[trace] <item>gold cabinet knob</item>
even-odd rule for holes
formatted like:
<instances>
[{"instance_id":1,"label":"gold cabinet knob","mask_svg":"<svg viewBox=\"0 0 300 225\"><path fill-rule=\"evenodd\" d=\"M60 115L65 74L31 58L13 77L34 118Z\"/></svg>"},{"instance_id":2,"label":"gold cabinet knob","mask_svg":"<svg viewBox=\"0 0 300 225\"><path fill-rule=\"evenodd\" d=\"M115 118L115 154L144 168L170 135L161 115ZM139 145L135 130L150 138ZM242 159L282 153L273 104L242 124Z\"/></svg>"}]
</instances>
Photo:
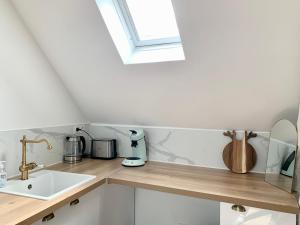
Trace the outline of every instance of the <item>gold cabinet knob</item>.
<instances>
[{"instance_id":1,"label":"gold cabinet knob","mask_svg":"<svg viewBox=\"0 0 300 225\"><path fill-rule=\"evenodd\" d=\"M79 204L79 199L76 199L70 202L70 206L74 206L78 204Z\"/></svg>"},{"instance_id":2,"label":"gold cabinet knob","mask_svg":"<svg viewBox=\"0 0 300 225\"><path fill-rule=\"evenodd\" d=\"M232 207L232 210L239 212L246 212L246 208L244 206L240 205L232 205L231 209Z\"/></svg>"},{"instance_id":3,"label":"gold cabinet knob","mask_svg":"<svg viewBox=\"0 0 300 225\"><path fill-rule=\"evenodd\" d=\"M48 216L43 217L42 222L47 222L51 220L55 217L54 213L51 213L47 215Z\"/></svg>"}]
</instances>

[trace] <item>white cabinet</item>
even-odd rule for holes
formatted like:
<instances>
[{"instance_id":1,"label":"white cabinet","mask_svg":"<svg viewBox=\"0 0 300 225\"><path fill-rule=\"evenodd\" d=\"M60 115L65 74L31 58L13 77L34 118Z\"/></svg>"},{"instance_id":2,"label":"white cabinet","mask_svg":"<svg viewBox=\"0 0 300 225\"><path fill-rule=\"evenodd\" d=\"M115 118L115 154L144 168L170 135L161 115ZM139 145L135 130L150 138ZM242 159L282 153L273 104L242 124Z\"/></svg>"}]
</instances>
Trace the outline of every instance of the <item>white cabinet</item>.
<instances>
[{"instance_id":1,"label":"white cabinet","mask_svg":"<svg viewBox=\"0 0 300 225\"><path fill-rule=\"evenodd\" d=\"M79 202L77 205L71 206L68 204L58 209L53 212L55 216L54 218L47 222L42 222L42 220L37 221L32 225L130 225L134 224L134 189L130 187L119 185L111 185L104 184L83 196L79 198Z\"/></svg>"},{"instance_id":2,"label":"white cabinet","mask_svg":"<svg viewBox=\"0 0 300 225\"><path fill-rule=\"evenodd\" d=\"M99 187L79 198L79 204L71 206L68 204L60 208L53 212L55 217L49 221L43 223L41 219L33 224L34 225L90 225L100 225L100 212L102 207L101 204L101 196L103 196L102 191L103 193L103 188Z\"/></svg>"},{"instance_id":3,"label":"white cabinet","mask_svg":"<svg viewBox=\"0 0 300 225\"><path fill-rule=\"evenodd\" d=\"M203 199L168 193L138 188L137 188L135 192L135 225L219 225L219 202L213 201Z\"/></svg>"},{"instance_id":4,"label":"white cabinet","mask_svg":"<svg viewBox=\"0 0 300 225\"><path fill-rule=\"evenodd\" d=\"M246 210L245 212L237 212L232 209L233 204L226 203L220 202L220 225L296 225L296 215L294 214L285 213L279 212L244 206Z\"/></svg>"}]
</instances>

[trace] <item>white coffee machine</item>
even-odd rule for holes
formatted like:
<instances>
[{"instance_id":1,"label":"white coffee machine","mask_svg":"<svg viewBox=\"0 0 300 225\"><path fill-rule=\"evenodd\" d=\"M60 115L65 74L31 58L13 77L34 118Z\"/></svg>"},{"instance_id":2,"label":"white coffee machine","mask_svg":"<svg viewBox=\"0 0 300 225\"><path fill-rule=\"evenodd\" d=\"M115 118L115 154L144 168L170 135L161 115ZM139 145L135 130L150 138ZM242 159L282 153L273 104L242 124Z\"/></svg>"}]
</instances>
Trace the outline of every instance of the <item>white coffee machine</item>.
<instances>
[{"instance_id":1,"label":"white coffee machine","mask_svg":"<svg viewBox=\"0 0 300 225\"><path fill-rule=\"evenodd\" d=\"M132 156L127 158L122 161L122 165L126 166L131 167L143 166L147 160L146 148L145 137L144 133L142 129L138 129L134 130L130 130L131 134L130 133L130 137L132 152Z\"/></svg>"}]
</instances>

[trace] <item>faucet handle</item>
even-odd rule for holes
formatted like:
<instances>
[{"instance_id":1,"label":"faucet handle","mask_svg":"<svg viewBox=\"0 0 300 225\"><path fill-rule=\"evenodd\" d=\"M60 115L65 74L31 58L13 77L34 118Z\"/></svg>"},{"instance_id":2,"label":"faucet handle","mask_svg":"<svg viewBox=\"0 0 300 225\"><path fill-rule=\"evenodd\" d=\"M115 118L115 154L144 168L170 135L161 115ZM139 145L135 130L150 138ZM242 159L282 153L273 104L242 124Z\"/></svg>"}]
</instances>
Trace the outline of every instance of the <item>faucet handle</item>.
<instances>
[{"instance_id":1,"label":"faucet handle","mask_svg":"<svg viewBox=\"0 0 300 225\"><path fill-rule=\"evenodd\" d=\"M32 170L37 167L39 166L34 162L30 162L32 163L28 163L27 166L28 170Z\"/></svg>"}]
</instances>

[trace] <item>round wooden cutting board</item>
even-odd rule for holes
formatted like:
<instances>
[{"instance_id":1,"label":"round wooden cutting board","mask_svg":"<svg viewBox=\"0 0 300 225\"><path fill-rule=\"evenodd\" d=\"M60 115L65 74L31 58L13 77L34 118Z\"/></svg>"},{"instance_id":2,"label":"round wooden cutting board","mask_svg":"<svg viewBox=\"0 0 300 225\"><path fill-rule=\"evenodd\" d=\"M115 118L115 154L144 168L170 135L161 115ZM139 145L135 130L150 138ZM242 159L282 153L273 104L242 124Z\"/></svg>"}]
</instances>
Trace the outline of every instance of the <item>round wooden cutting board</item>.
<instances>
[{"instance_id":1,"label":"round wooden cutting board","mask_svg":"<svg viewBox=\"0 0 300 225\"><path fill-rule=\"evenodd\" d=\"M234 135L233 140L233 141L226 145L223 151L223 160L228 169L235 173L246 173L250 171L255 165L257 160L257 157L256 152L252 145L247 142L245 138L242 140L237 140ZM247 133L244 134L247 135Z\"/></svg>"}]
</instances>

